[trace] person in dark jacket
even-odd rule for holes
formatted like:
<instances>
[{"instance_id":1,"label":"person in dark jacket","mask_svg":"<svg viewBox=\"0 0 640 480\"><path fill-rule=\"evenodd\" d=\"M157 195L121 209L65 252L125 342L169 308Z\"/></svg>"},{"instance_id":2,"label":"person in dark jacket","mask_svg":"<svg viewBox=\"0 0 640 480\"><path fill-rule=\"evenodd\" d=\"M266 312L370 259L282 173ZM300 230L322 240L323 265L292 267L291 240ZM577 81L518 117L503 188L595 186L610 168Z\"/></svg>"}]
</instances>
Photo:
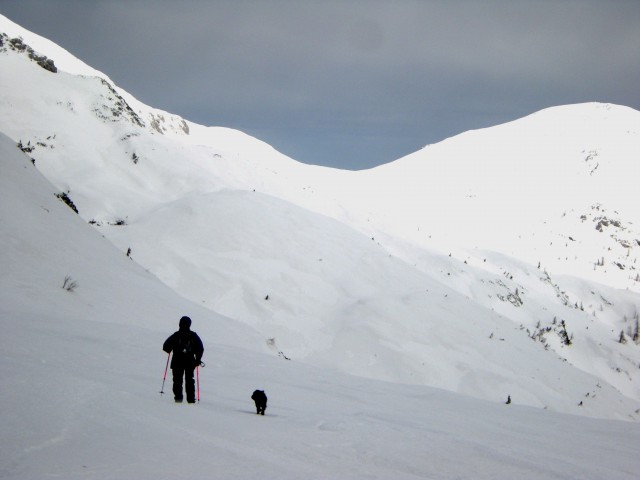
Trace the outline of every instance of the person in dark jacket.
<instances>
[{"instance_id":1,"label":"person in dark jacket","mask_svg":"<svg viewBox=\"0 0 640 480\"><path fill-rule=\"evenodd\" d=\"M195 368L201 364L201 360L204 350L202 342L197 333L190 330L191 320L188 316L183 316L179 322L179 330L171 335L163 344L163 350L168 353L174 352L171 362L171 366L173 377L173 391L175 400L178 404L183 401L183 376L185 381L185 390L188 403L195 403L195 391L194 372Z\"/></svg>"}]
</instances>

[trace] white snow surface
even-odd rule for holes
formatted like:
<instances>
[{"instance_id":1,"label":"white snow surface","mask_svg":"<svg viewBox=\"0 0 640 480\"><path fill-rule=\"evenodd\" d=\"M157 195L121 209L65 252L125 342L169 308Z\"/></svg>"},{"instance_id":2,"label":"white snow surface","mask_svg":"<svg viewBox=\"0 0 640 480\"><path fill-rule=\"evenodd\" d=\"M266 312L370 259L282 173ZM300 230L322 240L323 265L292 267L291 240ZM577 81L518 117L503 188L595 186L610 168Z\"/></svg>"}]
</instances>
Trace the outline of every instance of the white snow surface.
<instances>
[{"instance_id":1,"label":"white snow surface","mask_svg":"<svg viewBox=\"0 0 640 480\"><path fill-rule=\"evenodd\" d=\"M200 126L144 105L59 47L0 16L0 33L8 34L0 50L0 213L0 305L2 369L0 478L163 478L167 476L233 478L637 478L640 405L640 347L630 338L619 344L620 331L632 333L640 307L637 255L640 251L638 181L640 112L621 106L589 104L552 108L506 125L466 133L374 170L349 172L299 164L260 141L235 130ZM197 405L174 405L170 395L158 394L167 357L159 347L186 313L205 342L205 368L200 370L202 401ZM15 36L55 61L59 73L48 72L6 42ZM255 416L249 397L255 388L265 389L270 400L266 418ZM80 211L78 216L55 196L65 191ZM62 288L65 276L78 283L72 292ZM562 320L572 341L562 342Z\"/></svg>"},{"instance_id":2,"label":"white snow surface","mask_svg":"<svg viewBox=\"0 0 640 480\"><path fill-rule=\"evenodd\" d=\"M3 334L0 341L3 394L0 399L3 422L0 431L0 479L80 478L111 479L200 478L311 478L379 478L498 479L527 478L633 479L640 468L637 452L640 430L635 422L593 419L512 404L489 402L430 387L369 380L260 352L261 338L254 330L181 298L111 244L54 197L55 187L47 182L7 137L0 135L2 235L0 314ZM170 394L160 395L166 356L159 347L182 313L189 313L199 334L204 338L206 367L199 369L200 403L174 405ZM269 399L266 417L256 416L249 397L254 388L266 389ZM61 288L66 275L78 283L73 292ZM594 395L606 394L607 388L594 386ZM163 390L170 392L170 376Z\"/></svg>"}]
</instances>

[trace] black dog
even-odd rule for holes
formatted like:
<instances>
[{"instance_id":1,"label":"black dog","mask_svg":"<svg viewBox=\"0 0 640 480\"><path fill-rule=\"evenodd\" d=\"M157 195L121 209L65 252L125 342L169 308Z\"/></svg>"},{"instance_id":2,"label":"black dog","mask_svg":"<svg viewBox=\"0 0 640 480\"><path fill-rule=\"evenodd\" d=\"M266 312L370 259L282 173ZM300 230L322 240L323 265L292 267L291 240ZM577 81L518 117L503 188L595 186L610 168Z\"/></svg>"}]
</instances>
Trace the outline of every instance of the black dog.
<instances>
[{"instance_id":1,"label":"black dog","mask_svg":"<svg viewBox=\"0 0 640 480\"><path fill-rule=\"evenodd\" d=\"M255 390L250 398L255 402L256 409L258 414L265 415L265 410L267 406L267 397L263 390Z\"/></svg>"}]
</instances>

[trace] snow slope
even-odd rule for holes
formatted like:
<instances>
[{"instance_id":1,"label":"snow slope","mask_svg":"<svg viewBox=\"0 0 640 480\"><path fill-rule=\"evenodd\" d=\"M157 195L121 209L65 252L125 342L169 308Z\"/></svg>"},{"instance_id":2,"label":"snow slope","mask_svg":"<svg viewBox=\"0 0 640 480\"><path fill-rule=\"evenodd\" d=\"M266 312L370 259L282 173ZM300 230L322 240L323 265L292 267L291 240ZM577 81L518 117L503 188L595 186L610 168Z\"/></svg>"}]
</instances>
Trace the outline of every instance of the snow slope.
<instances>
[{"instance_id":1,"label":"snow slope","mask_svg":"<svg viewBox=\"0 0 640 480\"><path fill-rule=\"evenodd\" d=\"M640 436L638 423L585 418L517 405L487 402L425 386L411 386L363 379L260 352L261 339L252 329L179 297L101 236L54 195L58 192L6 136L0 134L0 212L2 216L0 270L0 366L2 382L0 440L0 477L4 479L32 479L49 477L109 479L195 478L313 478L415 478L534 479L539 478L634 479L640 466L636 451ZM198 405L175 405L169 395L159 395L166 357L159 347L185 313L194 319L194 327L205 340L205 368L200 369L201 401ZM265 388L270 399L266 417L255 416L249 397L254 388ZM67 275L78 283L71 292L61 288Z\"/></svg>"},{"instance_id":2,"label":"snow slope","mask_svg":"<svg viewBox=\"0 0 640 480\"><path fill-rule=\"evenodd\" d=\"M367 172L359 184L370 190L385 191L385 196L366 196L366 207L379 215L384 229L420 245L452 249L489 248L535 264L540 263L557 273L570 273L616 287L639 291L638 268L640 204L637 189L640 172L637 163L640 152L640 112L627 107L594 103L550 108L513 122L482 130L467 132ZM594 263L604 254L606 267L615 267L614 262L620 262L623 267L594 269ZM603 217L609 217L611 225L599 230L595 228Z\"/></svg>"},{"instance_id":3,"label":"snow slope","mask_svg":"<svg viewBox=\"0 0 640 480\"><path fill-rule=\"evenodd\" d=\"M122 257L131 248L131 259L185 298L207 309L208 315L233 319L231 332L250 332L254 340L245 348L370 378L443 388L502 403L511 394L514 403L602 418L637 419L640 406L640 348L634 342L618 343L619 333L632 331L640 309L635 272L638 247L633 184L637 184L638 112L621 107L594 104L551 109L510 124L461 135L389 165L364 172L347 172L301 165L258 140L232 129L203 127L143 105L67 53L0 17L0 32L8 32L0 49L0 130L21 146L58 191L67 193L79 210L79 216L118 247ZM8 44L15 32L56 62L57 74L45 69ZM571 344L562 336L565 327Z\"/></svg>"}]
</instances>

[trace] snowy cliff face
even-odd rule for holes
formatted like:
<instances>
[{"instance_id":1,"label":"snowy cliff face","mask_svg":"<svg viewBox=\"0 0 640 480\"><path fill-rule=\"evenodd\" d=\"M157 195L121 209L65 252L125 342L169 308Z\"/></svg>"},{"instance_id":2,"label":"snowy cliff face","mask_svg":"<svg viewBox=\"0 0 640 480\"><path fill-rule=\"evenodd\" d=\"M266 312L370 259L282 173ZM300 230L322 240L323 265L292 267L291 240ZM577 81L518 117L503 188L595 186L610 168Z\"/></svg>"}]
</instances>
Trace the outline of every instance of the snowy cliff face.
<instances>
[{"instance_id":1,"label":"snowy cliff face","mask_svg":"<svg viewBox=\"0 0 640 480\"><path fill-rule=\"evenodd\" d=\"M204 127L142 104L64 50L0 17L0 31L6 34L0 49L0 130L27 154L41 173L77 208L79 217L180 295L259 332L265 352L363 376L398 382L431 385L495 401L504 401L508 395L521 404L592 416L637 419L640 414L640 347L636 341L640 304L638 198L640 143L640 113L624 107L596 104L552 108L502 126L462 134L375 170L348 172L299 164L260 141L235 130ZM53 61L56 73L6 43L20 36L20 44Z\"/></svg>"}]
</instances>

